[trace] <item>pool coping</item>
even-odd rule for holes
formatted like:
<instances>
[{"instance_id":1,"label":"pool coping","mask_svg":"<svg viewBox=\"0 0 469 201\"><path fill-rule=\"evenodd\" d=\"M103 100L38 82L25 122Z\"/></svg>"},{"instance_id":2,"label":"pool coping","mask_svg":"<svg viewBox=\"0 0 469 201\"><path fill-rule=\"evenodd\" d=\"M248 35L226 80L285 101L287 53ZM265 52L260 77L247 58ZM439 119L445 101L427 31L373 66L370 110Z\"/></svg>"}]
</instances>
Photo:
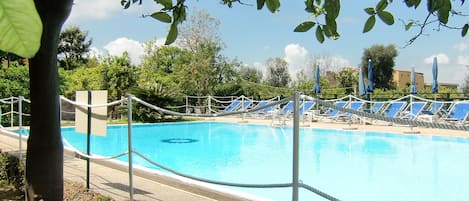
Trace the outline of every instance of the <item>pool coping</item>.
<instances>
[{"instance_id":1,"label":"pool coping","mask_svg":"<svg viewBox=\"0 0 469 201\"><path fill-rule=\"evenodd\" d=\"M148 168L134 164L133 167L134 176L140 177L187 192L215 200L238 201L274 201L271 199L252 194L223 187L186 178L176 175ZM91 162L97 164L120 171L128 175L128 163L116 160L117 159L105 160L101 160L91 159ZM64 146L64 156L69 156L78 159L84 159L71 148ZM15 133L11 133L0 130L0 134L11 138L15 140L19 139L19 135ZM23 144L27 142L28 136L21 136Z\"/></svg>"},{"instance_id":2,"label":"pool coping","mask_svg":"<svg viewBox=\"0 0 469 201\"><path fill-rule=\"evenodd\" d=\"M185 191L212 199L219 200L272 200L270 199L238 191L223 187L196 181L160 171L136 165L134 165L134 175L141 177ZM455 137L456 138L460 137L465 138L469 138L469 132L424 128L413 128L422 132L418 134L406 133L404 132L410 128L405 126L373 125L361 125L353 124L351 125L358 128L353 131L376 132L384 134L383 129L387 133L405 136L426 136L434 138L447 137L451 138ZM239 118L225 118L217 118L203 119L195 122L199 122L203 121L208 122L223 122L262 125L271 125L271 120L244 119L241 123ZM302 124L303 128L314 128L327 129L345 130L351 126L345 123L308 122L308 124ZM128 171L127 163L115 160L111 161L103 161L91 160L95 163L127 173ZM64 146L64 154L77 158L75 153L70 149ZM6 134L12 137L18 139L18 134ZM26 136L22 136L23 142L26 142L27 138ZM291 126L291 122L281 126ZM121 126L126 126L126 124L118 124Z\"/></svg>"}]
</instances>

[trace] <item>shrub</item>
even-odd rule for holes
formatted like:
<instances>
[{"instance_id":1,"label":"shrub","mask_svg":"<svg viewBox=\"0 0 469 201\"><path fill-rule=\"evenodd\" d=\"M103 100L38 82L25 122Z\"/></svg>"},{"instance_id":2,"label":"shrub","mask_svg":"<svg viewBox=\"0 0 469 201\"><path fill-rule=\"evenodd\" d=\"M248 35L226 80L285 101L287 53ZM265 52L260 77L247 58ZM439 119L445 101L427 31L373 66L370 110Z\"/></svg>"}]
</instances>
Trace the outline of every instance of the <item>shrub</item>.
<instances>
[{"instance_id":1,"label":"shrub","mask_svg":"<svg viewBox=\"0 0 469 201\"><path fill-rule=\"evenodd\" d=\"M7 153L0 153L0 180L4 180L8 182L8 184L13 185L17 191L23 191L24 187L24 172L25 168L23 163L20 164L19 160L17 157Z\"/></svg>"}]
</instances>

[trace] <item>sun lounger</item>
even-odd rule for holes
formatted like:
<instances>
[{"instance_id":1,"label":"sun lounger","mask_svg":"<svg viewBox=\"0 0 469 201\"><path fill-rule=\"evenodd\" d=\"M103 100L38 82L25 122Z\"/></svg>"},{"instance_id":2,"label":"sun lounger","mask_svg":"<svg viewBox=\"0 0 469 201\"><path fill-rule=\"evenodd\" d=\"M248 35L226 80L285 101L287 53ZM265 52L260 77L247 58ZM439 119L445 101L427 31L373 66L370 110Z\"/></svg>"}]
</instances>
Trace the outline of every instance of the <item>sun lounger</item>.
<instances>
[{"instance_id":1,"label":"sun lounger","mask_svg":"<svg viewBox=\"0 0 469 201\"><path fill-rule=\"evenodd\" d=\"M400 101L394 101L396 102L391 102L383 112L382 115L386 117L392 118L396 118L399 114L404 108L407 104L406 102Z\"/></svg>"},{"instance_id":2,"label":"sun lounger","mask_svg":"<svg viewBox=\"0 0 469 201\"><path fill-rule=\"evenodd\" d=\"M241 104L241 100L235 100L222 111L224 112L229 112L236 111L236 110Z\"/></svg>"},{"instance_id":3,"label":"sun lounger","mask_svg":"<svg viewBox=\"0 0 469 201\"><path fill-rule=\"evenodd\" d=\"M280 114L283 115L287 116L291 113L293 112L294 106L294 101L290 101L280 110Z\"/></svg>"},{"instance_id":4,"label":"sun lounger","mask_svg":"<svg viewBox=\"0 0 469 201\"><path fill-rule=\"evenodd\" d=\"M468 118L469 112L469 102L455 102L451 109L450 110L448 116L447 116L444 118L443 119L448 122L460 124L462 124L466 123L466 119Z\"/></svg>"},{"instance_id":5,"label":"sun lounger","mask_svg":"<svg viewBox=\"0 0 469 201\"><path fill-rule=\"evenodd\" d=\"M416 118L420 115L427 103L428 102L412 102L412 103L408 105L406 109L403 111L406 111L406 113L401 114L400 118L411 120L415 119Z\"/></svg>"},{"instance_id":6,"label":"sun lounger","mask_svg":"<svg viewBox=\"0 0 469 201\"><path fill-rule=\"evenodd\" d=\"M438 120L440 116L446 116L447 112L443 110L444 104L443 102L430 102L430 103L426 110L424 110L418 115L416 119L421 121L434 122Z\"/></svg>"},{"instance_id":7,"label":"sun lounger","mask_svg":"<svg viewBox=\"0 0 469 201\"><path fill-rule=\"evenodd\" d=\"M320 117L320 119L328 119L332 120L337 117L337 116L340 112L339 110L331 108L329 108L329 109L325 114L321 114ZM338 101L333 104L339 107L343 107L345 108L348 102L346 101Z\"/></svg>"},{"instance_id":8,"label":"sun lounger","mask_svg":"<svg viewBox=\"0 0 469 201\"><path fill-rule=\"evenodd\" d=\"M249 108L251 105L253 101L249 100L246 100L242 101L242 102L241 106L236 109L235 111L245 110Z\"/></svg>"},{"instance_id":9,"label":"sun lounger","mask_svg":"<svg viewBox=\"0 0 469 201\"><path fill-rule=\"evenodd\" d=\"M381 111L384 107L385 103L384 105L384 102L374 102L372 105L372 113L375 113L373 114L377 113L381 112Z\"/></svg>"},{"instance_id":10,"label":"sun lounger","mask_svg":"<svg viewBox=\"0 0 469 201\"><path fill-rule=\"evenodd\" d=\"M304 101L299 109L299 115L301 116L307 114L308 114L309 111L314 107L315 103L314 101Z\"/></svg>"},{"instance_id":11,"label":"sun lounger","mask_svg":"<svg viewBox=\"0 0 469 201\"><path fill-rule=\"evenodd\" d=\"M383 102L373 102L369 104L372 104L371 109L371 110L368 108L364 108L363 111L369 113L370 113L370 110L373 114L377 114L381 112L385 105L385 103Z\"/></svg>"},{"instance_id":12,"label":"sun lounger","mask_svg":"<svg viewBox=\"0 0 469 201\"><path fill-rule=\"evenodd\" d=\"M365 102L359 101L353 101L348 104L348 109L349 109L357 111L361 111L363 107L365 104ZM341 112L337 117L337 118L342 119L352 119L350 118L354 115L351 113L343 113Z\"/></svg>"},{"instance_id":13,"label":"sun lounger","mask_svg":"<svg viewBox=\"0 0 469 201\"><path fill-rule=\"evenodd\" d=\"M258 109L267 105L270 101L259 101L257 105L252 108L254 109ZM265 108L263 109L261 109L251 113L255 114L262 114Z\"/></svg>"},{"instance_id":14,"label":"sun lounger","mask_svg":"<svg viewBox=\"0 0 469 201\"><path fill-rule=\"evenodd\" d=\"M270 107L265 107L267 105L274 102L267 100L265 101L260 101L254 108L254 109L258 109L262 107L264 107L266 108L261 109L251 113L253 117L258 118L264 118L268 115L272 115L271 114L274 110L275 107L277 107L277 105L269 106Z\"/></svg>"},{"instance_id":15,"label":"sun lounger","mask_svg":"<svg viewBox=\"0 0 469 201\"><path fill-rule=\"evenodd\" d=\"M425 109L424 112L426 114L433 114L431 115L437 114L442 111L444 104L443 102L431 102L431 103L426 111Z\"/></svg>"}]
</instances>

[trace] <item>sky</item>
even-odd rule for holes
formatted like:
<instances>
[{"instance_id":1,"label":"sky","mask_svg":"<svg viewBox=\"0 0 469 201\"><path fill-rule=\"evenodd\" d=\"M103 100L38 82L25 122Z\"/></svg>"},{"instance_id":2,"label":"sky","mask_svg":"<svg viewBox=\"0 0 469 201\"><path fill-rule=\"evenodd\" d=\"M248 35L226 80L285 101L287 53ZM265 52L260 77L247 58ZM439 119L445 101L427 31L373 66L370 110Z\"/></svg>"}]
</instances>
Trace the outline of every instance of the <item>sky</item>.
<instances>
[{"instance_id":1,"label":"sky","mask_svg":"<svg viewBox=\"0 0 469 201\"><path fill-rule=\"evenodd\" d=\"M401 1L395 1L386 9L393 13L395 18L395 24L391 26L386 25L377 18L375 28L367 33L362 33L364 24L368 16L363 9L367 7L374 7L377 1L342 1L340 14L337 20L339 32L341 36L338 40L326 40L322 45L316 39L314 30L303 33L296 33L292 30L303 21L311 20L309 14L304 11L304 1L281 1L280 11L274 14L265 9L257 11L254 0L245 0L241 2L253 5L236 5L232 8L228 8L217 1L211 0L186 1L189 16L195 10L205 11L220 21L220 33L222 41L226 46L222 53L229 58L238 60L247 65L264 70L267 59L277 57L285 59L288 63L292 77L301 69L308 73L312 72L311 61L315 59L326 59L333 62L337 68L344 66L353 67L359 67L364 50L376 44L385 45L395 44L398 52L394 69L410 71L415 66L415 71L423 73L425 82L430 83L432 78L431 70L433 57L438 57L439 73L438 82L461 84L469 73L469 37L461 37L460 30L439 29L435 26L428 27L420 38L409 46L405 46L407 41L417 33L418 29L405 30L403 21L411 19L424 21L426 5L422 5L417 10L405 7ZM120 55L125 51L129 52L132 63L139 64L144 51L144 44L151 40L156 40L158 44L163 44L169 28L168 24L164 24L149 17L143 18L142 14L151 14L160 8L154 1L144 0L142 5L135 5L125 10L120 6L120 1L110 0L75 0L70 16L64 25L64 29L76 24L81 30L88 31L88 37L92 39L92 48L93 54L106 55ZM451 18L449 24L460 26L469 21L467 17ZM453 8L461 10L468 10L468 4L461 6L455 1Z\"/></svg>"}]
</instances>

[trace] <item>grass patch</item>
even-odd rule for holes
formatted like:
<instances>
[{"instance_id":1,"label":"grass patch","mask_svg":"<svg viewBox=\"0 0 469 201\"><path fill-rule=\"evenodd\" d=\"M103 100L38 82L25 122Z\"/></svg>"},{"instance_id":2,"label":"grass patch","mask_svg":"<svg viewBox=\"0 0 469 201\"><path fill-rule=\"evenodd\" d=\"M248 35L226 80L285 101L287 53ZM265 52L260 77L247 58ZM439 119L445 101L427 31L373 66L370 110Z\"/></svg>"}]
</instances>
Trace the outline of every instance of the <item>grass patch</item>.
<instances>
[{"instance_id":1,"label":"grass patch","mask_svg":"<svg viewBox=\"0 0 469 201\"><path fill-rule=\"evenodd\" d=\"M0 200L22 201L24 201L24 194L22 191L18 190L14 187L15 186L7 183L9 182L2 180L0 180Z\"/></svg>"},{"instance_id":2,"label":"grass patch","mask_svg":"<svg viewBox=\"0 0 469 201\"><path fill-rule=\"evenodd\" d=\"M83 184L77 182L65 181L64 182L64 200L67 201L73 201L77 200L84 201L112 201L113 199L109 197L104 196L92 191L87 191Z\"/></svg>"}]
</instances>

